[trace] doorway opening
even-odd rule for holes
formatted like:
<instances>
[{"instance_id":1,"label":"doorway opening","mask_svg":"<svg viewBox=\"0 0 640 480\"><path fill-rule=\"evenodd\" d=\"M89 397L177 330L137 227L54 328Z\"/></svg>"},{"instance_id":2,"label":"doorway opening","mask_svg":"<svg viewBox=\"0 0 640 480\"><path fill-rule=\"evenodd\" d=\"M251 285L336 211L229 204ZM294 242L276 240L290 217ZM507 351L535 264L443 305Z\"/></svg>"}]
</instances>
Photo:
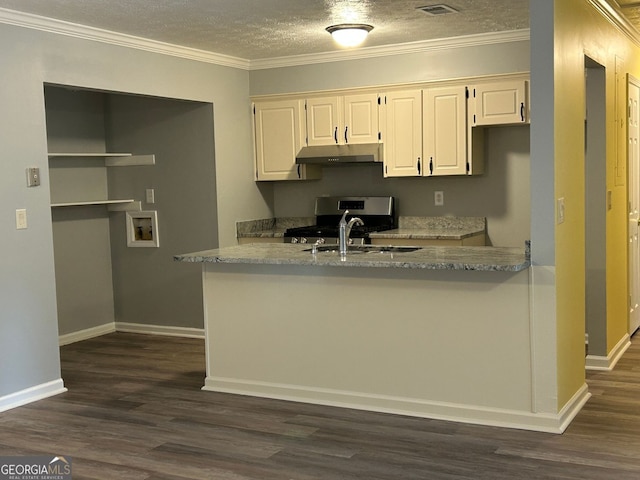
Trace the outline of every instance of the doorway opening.
<instances>
[{"instance_id":1,"label":"doorway opening","mask_svg":"<svg viewBox=\"0 0 640 480\"><path fill-rule=\"evenodd\" d=\"M606 214L607 202L606 179L606 72L605 67L589 57L585 56L585 125L584 129L585 149L585 317L587 366L607 356L606 293Z\"/></svg>"},{"instance_id":2,"label":"doorway opening","mask_svg":"<svg viewBox=\"0 0 640 480\"><path fill-rule=\"evenodd\" d=\"M639 124L640 110L640 83L637 79L630 77L628 83L628 189L629 201L628 222L629 250L628 254L629 308L629 321L628 332L631 336L640 326L640 251L639 234L640 212L640 148L639 144L640 130Z\"/></svg>"},{"instance_id":3,"label":"doorway opening","mask_svg":"<svg viewBox=\"0 0 640 480\"><path fill-rule=\"evenodd\" d=\"M50 189L59 343L63 345L117 331L191 336L203 330L201 273L188 271L171 261L173 253L204 250L218 247L213 104L180 99L164 98L60 85L47 84L43 87L49 164L47 175ZM131 230L141 235L137 241ZM138 219L133 227L130 218Z\"/></svg>"}]
</instances>

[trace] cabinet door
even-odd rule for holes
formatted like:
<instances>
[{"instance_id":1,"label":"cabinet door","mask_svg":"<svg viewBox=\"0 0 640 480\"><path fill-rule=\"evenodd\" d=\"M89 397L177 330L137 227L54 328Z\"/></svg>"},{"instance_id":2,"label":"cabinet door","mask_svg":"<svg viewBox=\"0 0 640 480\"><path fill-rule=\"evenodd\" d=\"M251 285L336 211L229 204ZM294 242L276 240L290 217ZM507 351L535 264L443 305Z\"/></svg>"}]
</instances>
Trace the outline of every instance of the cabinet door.
<instances>
[{"instance_id":1,"label":"cabinet door","mask_svg":"<svg viewBox=\"0 0 640 480\"><path fill-rule=\"evenodd\" d=\"M307 178L305 169L295 164L295 156L304 143L303 114L304 103L300 100L283 100L254 103L254 122L256 169L256 180L286 180Z\"/></svg>"},{"instance_id":2,"label":"cabinet door","mask_svg":"<svg viewBox=\"0 0 640 480\"><path fill-rule=\"evenodd\" d=\"M371 94L346 95L343 99L344 107L344 120L339 137L339 142L347 144L378 143L379 139L379 120L378 95L375 93Z\"/></svg>"},{"instance_id":3,"label":"cabinet door","mask_svg":"<svg viewBox=\"0 0 640 480\"><path fill-rule=\"evenodd\" d=\"M528 111L528 82L524 80L505 80L476 85L472 89L472 98L474 106L474 111L472 117L472 125L479 125L521 124L529 122Z\"/></svg>"},{"instance_id":4,"label":"cabinet door","mask_svg":"<svg viewBox=\"0 0 640 480\"><path fill-rule=\"evenodd\" d=\"M421 175L422 163L422 90L412 90L387 93L384 97L384 129L382 133L382 138L384 153L384 177L415 176Z\"/></svg>"},{"instance_id":5,"label":"cabinet door","mask_svg":"<svg viewBox=\"0 0 640 480\"><path fill-rule=\"evenodd\" d=\"M309 98L306 102L307 138L307 144L310 146L336 144L340 142L339 124L340 122L340 100L338 96L333 97Z\"/></svg>"},{"instance_id":6,"label":"cabinet door","mask_svg":"<svg viewBox=\"0 0 640 480\"><path fill-rule=\"evenodd\" d=\"M460 86L427 89L423 91L423 106L424 158L425 162L423 176L436 175L463 175L467 173L467 137L466 118L467 112L466 103L466 86Z\"/></svg>"}]
</instances>

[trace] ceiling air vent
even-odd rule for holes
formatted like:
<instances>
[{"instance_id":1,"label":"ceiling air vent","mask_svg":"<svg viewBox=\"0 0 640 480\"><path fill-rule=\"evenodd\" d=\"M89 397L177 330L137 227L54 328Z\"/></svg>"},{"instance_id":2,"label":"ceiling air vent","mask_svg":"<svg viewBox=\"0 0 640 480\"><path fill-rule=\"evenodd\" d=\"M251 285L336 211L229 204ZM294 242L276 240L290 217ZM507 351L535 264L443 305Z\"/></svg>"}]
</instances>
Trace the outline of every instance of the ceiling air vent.
<instances>
[{"instance_id":1,"label":"ceiling air vent","mask_svg":"<svg viewBox=\"0 0 640 480\"><path fill-rule=\"evenodd\" d=\"M418 10L421 10L427 14L432 16L448 14L454 13L458 13L458 11L446 5L442 4L436 4L438 5L433 5L418 7Z\"/></svg>"}]
</instances>

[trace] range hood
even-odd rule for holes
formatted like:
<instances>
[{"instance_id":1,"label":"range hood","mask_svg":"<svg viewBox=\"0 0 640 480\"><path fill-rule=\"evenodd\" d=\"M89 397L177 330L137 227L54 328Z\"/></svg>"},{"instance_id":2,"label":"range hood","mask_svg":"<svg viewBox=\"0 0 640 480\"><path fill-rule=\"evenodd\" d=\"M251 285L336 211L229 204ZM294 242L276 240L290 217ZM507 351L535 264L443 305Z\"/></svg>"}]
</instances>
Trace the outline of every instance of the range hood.
<instances>
[{"instance_id":1,"label":"range hood","mask_svg":"<svg viewBox=\"0 0 640 480\"><path fill-rule=\"evenodd\" d=\"M337 165L359 163L369 163L382 162L383 158L382 151L382 144L376 143L372 144L329 145L325 146L310 146L302 148L296 157L296 164Z\"/></svg>"}]
</instances>

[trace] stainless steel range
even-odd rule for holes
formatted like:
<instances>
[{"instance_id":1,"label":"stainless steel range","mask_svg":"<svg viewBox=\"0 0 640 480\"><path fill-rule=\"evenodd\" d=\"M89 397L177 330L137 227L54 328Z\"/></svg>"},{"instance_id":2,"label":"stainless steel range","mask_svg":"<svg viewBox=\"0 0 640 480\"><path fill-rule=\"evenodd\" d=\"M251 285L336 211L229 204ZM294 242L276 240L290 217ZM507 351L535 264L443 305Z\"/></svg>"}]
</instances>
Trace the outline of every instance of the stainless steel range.
<instances>
[{"instance_id":1,"label":"stainless steel range","mask_svg":"<svg viewBox=\"0 0 640 480\"><path fill-rule=\"evenodd\" d=\"M285 243L338 243L339 235L339 223L345 211L348 210L347 221L354 217L358 217L363 221L363 225L353 225L350 234L350 244L361 244L370 243L369 233L391 229L395 228L395 202L393 197L359 197L350 196L346 197L316 197L315 205L316 225L292 228L286 230L284 236Z\"/></svg>"}]
</instances>

